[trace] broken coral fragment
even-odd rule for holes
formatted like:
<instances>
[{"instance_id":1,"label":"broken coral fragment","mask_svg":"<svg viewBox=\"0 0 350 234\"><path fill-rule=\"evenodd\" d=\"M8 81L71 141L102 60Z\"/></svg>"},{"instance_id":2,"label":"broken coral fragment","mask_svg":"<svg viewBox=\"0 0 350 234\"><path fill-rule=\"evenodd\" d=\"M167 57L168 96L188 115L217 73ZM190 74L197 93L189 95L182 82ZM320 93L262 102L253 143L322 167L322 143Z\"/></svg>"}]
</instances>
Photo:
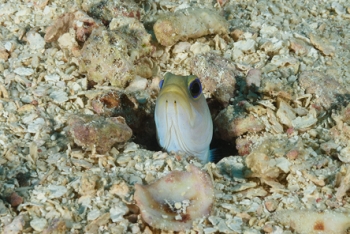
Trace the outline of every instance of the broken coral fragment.
<instances>
[{"instance_id":1,"label":"broken coral fragment","mask_svg":"<svg viewBox=\"0 0 350 234\"><path fill-rule=\"evenodd\" d=\"M346 98L345 94L349 91L342 85L333 77L318 71L311 70L309 71L304 71L300 73L298 81L300 86L305 89L307 94L312 94L317 96L316 103L321 105L327 109L335 106L341 103L342 99Z\"/></svg>"},{"instance_id":2,"label":"broken coral fragment","mask_svg":"<svg viewBox=\"0 0 350 234\"><path fill-rule=\"evenodd\" d=\"M340 182L340 184L338 188L336 193L336 197L338 201L341 201L346 194L350 189L350 165L346 165L346 164L341 167L340 171L337 176L339 178ZM349 218L350 220L350 217Z\"/></svg>"},{"instance_id":3,"label":"broken coral fragment","mask_svg":"<svg viewBox=\"0 0 350 234\"><path fill-rule=\"evenodd\" d=\"M255 146L249 155L245 159L247 167L252 171L251 177L258 177L263 182L274 188L278 188L279 189L284 187L280 182L284 175L289 174L291 162L290 163L288 155L293 154L297 154L298 159L304 158L306 152L303 146L302 140L295 141L286 137L269 137L262 142ZM293 151L296 153L289 153Z\"/></svg>"},{"instance_id":4,"label":"broken coral fragment","mask_svg":"<svg viewBox=\"0 0 350 234\"><path fill-rule=\"evenodd\" d=\"M135 193L134 198L140 209L143 220L151 226L155 228L177 231L183 230L191 228L193 221L198 218L209 216L212 208L214 197L214 191L212 182L208 174L203 172L193 165L189 165L186 172L174 171L150 185L143 185L135 184Z\"/></svg>"},{"instance_id":5,"label":"broken coral fragment","mask_svg":"<svg viewBox=\"0 0 350 234\"><path fill-rule=\"evenodd\" d=\"M184 41L190 38L196 38L211 34L228 34L228 24L226 20L215 11L210 9L190 8L185 9L179 10L173 14L169 14L157 20L153 28L158 42L164 46L170 46L181 40Z\"/></svg>"},{"instance_id":6,"label":"broken coral fragment","mask_svg":"<svg viewBox=\"0 0 350 234\"><path fill-rule=\"evenodd\" d=\"M52 42L57 40L66 33L68 33L70 28L73 28L76 34L76 39L81 42L85 42L90 35L93 29L98 27L99 25L95 20L90 17L85 13L81 11L74 11L76 12L67 13L63 14L56 19L52 25L47 28L44 38L46 42Z\"/></svg>"},{"instance_id":7,"label":"broken coral fragment","mask_svg":"<svg viewBox=\"0 0 350 234\"><path fill-rule=\"evenodd\" d=\"M308 234L319 233L326 233L330 234L341 233L346 233L346 231L350 226L350 214L331 211L327 212L321 212L302 210L289 210L287 211L279 211L274 214L273 219L277 221L286 226L290 226L296 233Z\"/></svg>"}]
</instances>

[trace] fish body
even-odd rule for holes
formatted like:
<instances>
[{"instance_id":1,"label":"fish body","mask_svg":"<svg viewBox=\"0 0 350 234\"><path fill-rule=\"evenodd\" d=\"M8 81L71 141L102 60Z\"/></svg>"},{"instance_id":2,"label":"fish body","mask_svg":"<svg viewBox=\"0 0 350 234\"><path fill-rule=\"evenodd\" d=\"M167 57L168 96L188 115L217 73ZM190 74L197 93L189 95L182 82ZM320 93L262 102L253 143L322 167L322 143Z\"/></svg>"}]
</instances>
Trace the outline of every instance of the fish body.
<instances>
[{"instance_id":1,"label":"fish body","mask_svg":"<svg viewBox=\"0 0 350 234\"><path fill-rule=\"evenodd\" d=\"M208 163L210 154L209 146L212 139L213 131L213 125L210 112L205 98L202 92L202 87L199 79L195 76L178 76L168 72L160 83L160 92L156 102L155 113L155 119L158 143L167 151L182 151L189 155L193 155L199 158L202 163Z\"/></svg>"}]
</instances>

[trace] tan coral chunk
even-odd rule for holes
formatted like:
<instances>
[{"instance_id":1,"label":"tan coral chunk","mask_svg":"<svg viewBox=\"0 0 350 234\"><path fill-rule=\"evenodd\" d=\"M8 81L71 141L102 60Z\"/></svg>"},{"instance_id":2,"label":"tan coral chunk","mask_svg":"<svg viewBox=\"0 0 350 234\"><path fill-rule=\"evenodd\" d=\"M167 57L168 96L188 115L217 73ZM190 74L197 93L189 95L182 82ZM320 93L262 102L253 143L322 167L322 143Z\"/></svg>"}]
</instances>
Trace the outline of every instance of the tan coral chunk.
<instances>
[{"instance_id":1,"label":"tan coral chunk","mask_svg":"<svg viewBox=\"0 0 350 234\"><path fill-rule=\"evenodd\" d=\"M274 219L285 225L290 226L297 233L346 233L346 230L350 227L350 223L349 214L331 211L329 212L319 212L303 210L288 210L283 211L275 212Z\"/></svg>"},{"instance_id":2,"label":"tan coral chunk","mask_svg":"<svg viewBox=\"0 0 350 234\"><path fill-rule=\"evenodd\" d=\"M215 11L209 9L191 8L180 10L173 14L167 14L164 18L158 19L154 26L154 30L156 37L160 44L166 46L170 46L174 44L180 40L186 40L189 38L196 38L207 35L212 34L224 34L228 33L228 25L225 19L221 16Z\"/></svg>"}]
</instances>

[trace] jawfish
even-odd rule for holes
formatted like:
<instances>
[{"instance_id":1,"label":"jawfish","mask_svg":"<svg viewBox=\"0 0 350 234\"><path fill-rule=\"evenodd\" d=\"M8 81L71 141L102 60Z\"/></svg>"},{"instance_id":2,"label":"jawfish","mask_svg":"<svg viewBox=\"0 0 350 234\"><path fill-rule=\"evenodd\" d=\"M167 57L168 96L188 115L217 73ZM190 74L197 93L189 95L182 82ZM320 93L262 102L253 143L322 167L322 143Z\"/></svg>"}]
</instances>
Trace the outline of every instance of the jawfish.
<instances>
[{"instance_id":1,"label":"jawfish","mask_svg":"<svg viewBox=\"0 0 350 234\"><path fill-rule=\"evenodd\" d=\"M202 163L208 163L210 155L210 150L209 146L213 135L213 124L210 112L205 98L202 92L202 86L198 77L192 75L188 76L178 76L171 73L166 73L163 80L159 84L160 88L160 92L156 101L155 114L155 120L158 144L164 149L168 151L182 151L189 155L193 155L199 158Z\"/></svg>"}]
</instances>

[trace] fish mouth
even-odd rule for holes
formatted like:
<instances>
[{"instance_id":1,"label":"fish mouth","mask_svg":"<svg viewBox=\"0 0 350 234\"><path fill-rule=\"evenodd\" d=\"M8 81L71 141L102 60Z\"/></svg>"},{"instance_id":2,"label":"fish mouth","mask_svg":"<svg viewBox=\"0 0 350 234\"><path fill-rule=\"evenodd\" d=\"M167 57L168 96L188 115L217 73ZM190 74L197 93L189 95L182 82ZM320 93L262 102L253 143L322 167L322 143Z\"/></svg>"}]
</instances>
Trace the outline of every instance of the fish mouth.
<instances>
[{"instance_id":1,"label":"fish mouth","mask_svg":"<svg viewBox=\"0 0 350 234\"><path fill-rule=\"evenodd\" d=\"M157 100L157 106L162 107L165 112L167 116L167 118L174 118L175 116L187 119L189 122L193 122L191 120L193 117L192 111L193 112L192 108L188 95L185 91L180 88L175 86L176 87L168 87L163 90L160 94Z\"/></svg>"}]
</instances>

